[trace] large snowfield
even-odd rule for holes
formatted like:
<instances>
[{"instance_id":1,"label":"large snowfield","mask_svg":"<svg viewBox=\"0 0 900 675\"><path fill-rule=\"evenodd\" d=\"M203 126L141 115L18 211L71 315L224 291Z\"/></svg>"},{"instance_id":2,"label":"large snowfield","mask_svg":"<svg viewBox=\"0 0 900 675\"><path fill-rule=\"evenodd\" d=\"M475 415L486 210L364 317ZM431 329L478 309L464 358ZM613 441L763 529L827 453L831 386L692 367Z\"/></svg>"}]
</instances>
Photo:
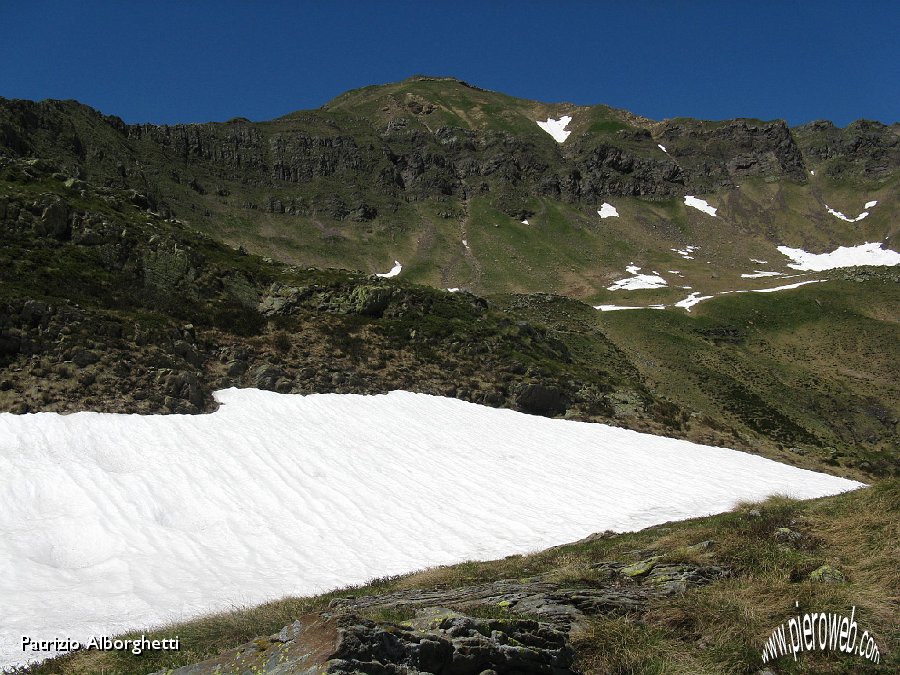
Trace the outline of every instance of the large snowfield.
<instances>
[{"instance_id":1,"label":"large snowfield","mask_svg":"<svg viewBox=\"0 0 900 675\"><path fill-rule=\"evenodd\" d=\"M572 541L601 530L633 530L667 521L725 511L741 500L756 500L778 492L807 499L858 488L860 483L783 465L754 455L600 425L549 419L438 397L398 391L385 395L281 395L265 391L229 389L215 394L221 408L208 415L137 416L93 413L0 415L0 606L4 607L0 666L25 661L20 636L84 640L292 594L311 594L381 576L470 559L490 559Z\"/></svg>"}]
</instances>

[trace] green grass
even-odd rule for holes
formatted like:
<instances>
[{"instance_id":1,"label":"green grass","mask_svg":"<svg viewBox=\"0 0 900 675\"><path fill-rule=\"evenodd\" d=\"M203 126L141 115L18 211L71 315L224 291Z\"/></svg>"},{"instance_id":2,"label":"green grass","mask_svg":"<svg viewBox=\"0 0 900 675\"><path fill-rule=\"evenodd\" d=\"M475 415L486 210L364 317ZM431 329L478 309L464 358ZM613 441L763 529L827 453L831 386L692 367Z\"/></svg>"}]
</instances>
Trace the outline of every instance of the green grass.
<instances>
[{"instance_id":1,"label":"green grass","mask_svg":"<svg viewBox=\"0 0 900 675\"><path fill-rule=\"evenodd\" d=\"M864 282L842 280L845 272L835 272L831 281L781 293L728 295L696 305L691 314L677 311L596 312L582 304L509 297L501 303L534 320L541 318L583 364L603 364L606 380L617 389L640 383L666 418L665 406L671 404L671 425L666 432L700 442L729 445L797 465L859 477L894 474L900 461L893 421L900 417L897 364L894 355L898 341L898 288L891 271L879 272Z\"/></svg>"}]
</instances>

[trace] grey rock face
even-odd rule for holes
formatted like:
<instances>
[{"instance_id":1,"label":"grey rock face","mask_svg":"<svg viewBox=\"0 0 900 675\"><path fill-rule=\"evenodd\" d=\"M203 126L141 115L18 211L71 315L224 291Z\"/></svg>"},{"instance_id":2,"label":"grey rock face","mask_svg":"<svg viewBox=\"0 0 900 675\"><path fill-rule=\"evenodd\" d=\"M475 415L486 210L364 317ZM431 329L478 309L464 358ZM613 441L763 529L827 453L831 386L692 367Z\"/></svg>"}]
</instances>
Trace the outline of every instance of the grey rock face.
<instances>
[{"instance_id":1,"label":"grey rock face","mask_svg":"<svg viewBox=\"0 0 900 675\"><path fill-rule=\"evenodd\" d=\"M445 617L432 619L424 628L385 626L351 616L340 623L338 645L333 658L327 663L327 673L355 673L360 672L393 674L438 673L450 675L478 675L486 671L498 673L540 673L559 675L571 673L575 655L563 632L549 625L522 619L502 620L479 619L447 613Z\"/></svg>"},{"instance_id":2,"label":"grey rock face","mask_svg":"<svg viewBox=\"0 0 900 675\"><path fill-rule=\"evenodd\" d=\"M127 124L72 102L0 101L0 145L17 155L42 154L58 158L69 175L92 176L130 188L143 183L156 171L161 177L149 190L133 195L140 208L153 207L162 214L168 207L157 198L171 182L190 187L196 195L211 194L226 198L242 185L268 188L264 203L247 205L281 215L324 214L343 221L367 221L405 202L450 197L461 199L486 191L520 208L525 195L594 203L612 195L674 196L731 187L742 177L786 178L801 182L807 180L806 162L832 162L826 171L835 175L850 173L879 178L896 170L900 161L900 142L894 128L861 119L842 130L824 122L791 129L783 122L740 119L723 122L673 120L652 124L652 128L624 127L616 133L587 133L571 138L565 147L546 146L533 136L487 128L467 129L450 126L422 127L412 118L397 116L385 126L334 117L326 110L296 113L271 129L243 120L214 124L161 126ZM47 147L37 130L45 130L51 138L71 138L74 124L76 142ZM431 103L423 100L416 116L426 116ZM354 187L336 194L334 184ZM657 142L669 148L666 156L657 150ZM305 195L296 195L296 186L304 186Z\"/></svg>"},{"instance_id":3,"label":"grey rock face","mask_svg":"<svg viewBox=\"0 0 900 675\"><path fill-rule=\"evenodd\" d=\"M71 230L68 219L68 207L62 201L56 201L44 208L39 223L36 225L38 234L42 234L62 239L67 237Z\"/></svg>"},{"instance_id":4,"label":"grey rock face","mask_svg":"<svg viewBox=\"0 0 900 675\"><path fill-rule=\"evenodd\" d=\"M630 577L626 572L629 566L620 562L600 562L592 568L607 573L606 581L588 586L562 586L540 576L527 580L507 580L448 589L412 590L334 599L326 611L300 618L268 638L260 638L211 659L172 671L178 675L216 675L249 672L276 675L291 673L365 673L381 675L471 675L536 673L565 675L576 672L575 652L569 643L570 628L594 614L640 615L652 599L679 594L728 574L723 568L685 564L654 564L648 573ZM414 618L399 623L365 618L382 610L406 613ZM497 618L479 618L470 614L495 613Z\"/></svg>"}]
</instances>

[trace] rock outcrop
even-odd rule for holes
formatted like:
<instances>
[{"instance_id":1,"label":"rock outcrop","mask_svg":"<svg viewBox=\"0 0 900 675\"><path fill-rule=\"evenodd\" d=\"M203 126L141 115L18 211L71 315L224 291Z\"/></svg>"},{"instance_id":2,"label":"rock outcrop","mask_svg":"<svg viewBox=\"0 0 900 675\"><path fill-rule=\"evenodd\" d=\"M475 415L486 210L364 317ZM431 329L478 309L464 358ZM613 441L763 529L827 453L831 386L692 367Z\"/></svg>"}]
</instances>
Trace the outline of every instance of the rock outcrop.
<instances>
[{"instance_id":1,"label":"rock outcrop","mask_svg":"<svg viewBox=\"0 0 900 675\"><path fill-rule=\"evenodd\" d=\"M577 655L570 643L571 630L594 615L641 615L652 600L682 593L728 575L721 567L674 563L658 564L656 557L631 566L620 562L601 562L591 568L600 581L590 585L559 584L544 575L525 580L507 580L449 589L415 590L334 599L325 611L304 615L269 637L263 637L202 662L169 671L165 675L219 675L247 672L275 675L291 673L316 673L390 675L510 675L522 673L561 675L577 674ZM377 617L387 614L408 615L408 619L389 620ZM631 572L636 565L641 566L641 574Z\"/></svg>"}]
</instances>

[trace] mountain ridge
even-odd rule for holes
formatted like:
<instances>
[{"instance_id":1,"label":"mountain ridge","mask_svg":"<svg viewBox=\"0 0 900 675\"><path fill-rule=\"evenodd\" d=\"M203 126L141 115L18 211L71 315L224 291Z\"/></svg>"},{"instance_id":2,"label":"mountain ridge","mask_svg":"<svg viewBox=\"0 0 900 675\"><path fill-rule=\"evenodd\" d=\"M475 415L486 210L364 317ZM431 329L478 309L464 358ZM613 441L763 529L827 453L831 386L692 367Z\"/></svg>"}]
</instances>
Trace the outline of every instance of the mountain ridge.
<instances>
[{"instance_id":1,"label":"mountain ridge","mask_svg":"<svg viewBox=\"0 0 900 675\"><path fill-rule=\"evenodd\" d=\"M768 259L777 245L824 248L862 243L832 222L826 208L849 213L874 199L880 203L858 234L889 244L897 232L890 215L897 207L900 137L894 128L861 121L842 130L819 122L792 130L783 122L670 120L655 123L606 106L572 107L571 136L560 144L535 123L565 111L560 107L461 85L457 80L425 78L352 90L317 110L300 111L266 122L234 121L191 125L129 125L79 104L0 100L0 152L50 161L64 174L110 187L140 191L159 214L183 220L230 245L293 264L342 267L371 271L400 258L410 279L440 288L465 287L479 293L549 290L601 303L610 299L604 291L638 255L647 263L680 270L671 251L689 245L722 248L721 255ZM686 195L716 196L721 221L706 221L679 201ZM612 197L627 205L612 232L596 219L596 211ZM551 238L559 255L553 260L546 257ZM739 233L738 245L727 244Z\"/></svg>"},{"instance_id":2,"label":"mountain ridge","mask_svg":"<svg viewBox=\"0 0 900 675\"><path fill-rule=\"evenodd\" d=\"M741 120L751 122L765 122L782 121L792 129L824 124L842 130L861 124L879 125L886 127L900 127L900 120L889 122L862 117L841 126L826 118L817 118L796 124L788 124L784 118L776 117L770 119L748 116L713 118L701 118L682 115L673 115L657 119L636 113L626 108L603 103L576 104L570 101L545 101L509 95L499 90L482 87L451 75L444 76L423 74L414 74L402 80L362 86L350 89L333 97L318 107L310 108L300 108L271 118L251 120L242 115L237 115L225 120L212 119L195 122L174 122L158 123L147 120L121 123L131 126L150 124L158 126L170 126L216 124L240 121L259 123L274 121L307 111L328 109L337 101L352 95L418 82L452 83L479 92L498 95L548 106L567 106L583 109L602 107L623 113L643 121L656 124L664 122L691 120L715 123ZM98 108L73 98L62 99L51 97L40 99L6 98L0 95L0 101L13 102L25 102L43 104L73 103L91 109L104 117L122 119L113 113L105 113Z\"/></svg>"}]
</instances>

